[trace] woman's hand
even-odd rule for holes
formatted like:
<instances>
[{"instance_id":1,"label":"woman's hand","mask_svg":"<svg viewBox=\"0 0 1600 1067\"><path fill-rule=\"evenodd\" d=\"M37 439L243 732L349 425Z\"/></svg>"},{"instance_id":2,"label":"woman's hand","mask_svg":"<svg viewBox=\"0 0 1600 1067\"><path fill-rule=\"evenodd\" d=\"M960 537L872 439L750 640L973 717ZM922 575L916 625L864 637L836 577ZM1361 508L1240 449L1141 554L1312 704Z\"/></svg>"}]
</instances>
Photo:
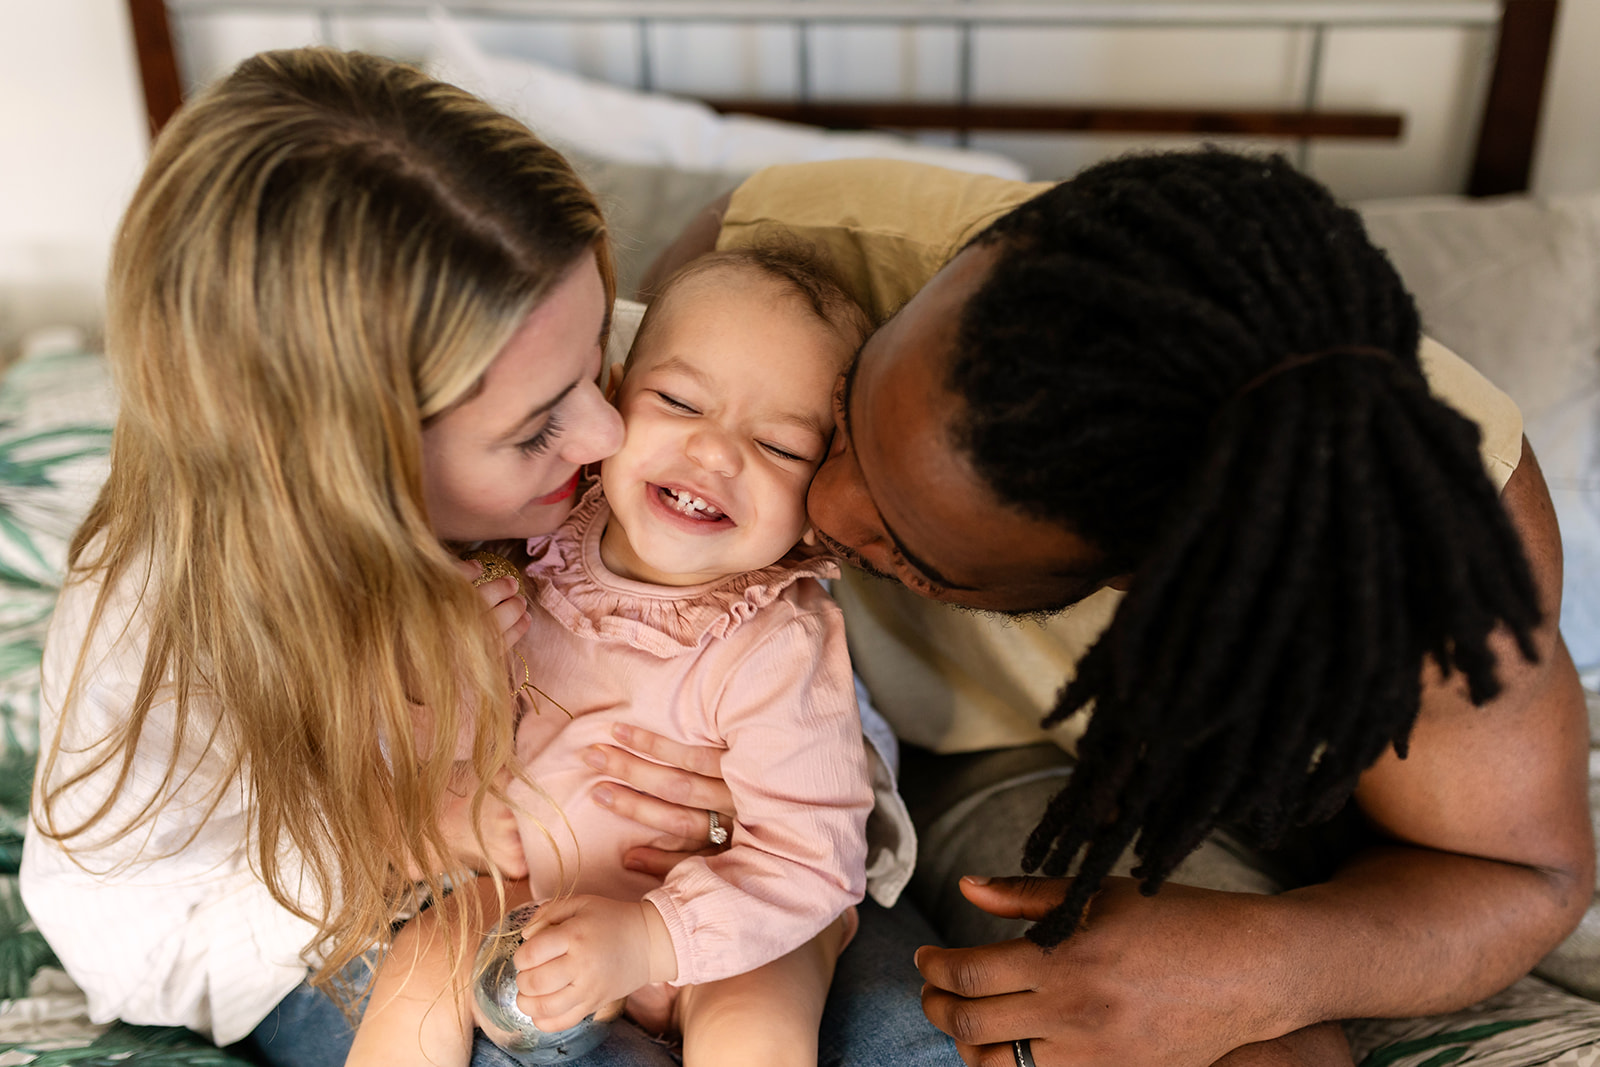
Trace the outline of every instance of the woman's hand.
<instances>
[{"instance_id":1,"label":"woman's hand","mask_svg":"<svg viewBox=\"0 0 1600 1067\"><path fill-rule=\"evenodd\" d=\"M1295 1029L1270 1018L1258 983L1274 979L1263 972L1272 925L1249 920L1255 906L1271 909L1274 898L1212 892L1169 883L1154 897L1142 897L1132 879L1109 878L1093 902L1085 925L1072 938L1047 952L1025 939L967 949L920 948L915 961L926 982L922 1005L932 1023L955 1038L962 1059L972 1067L1009 1067L1016 1062L1011 1042L1027 1037L1037 1067L1206 1067L1240 1046ZM1065 879L1009 878L984 882L968 878L960 884L968 900L992 914L1038 920L1063 898L1068 883Z\"/></svg>"},{"instance_id":2,"label":"woman's hand","mask_svg":"<svg viewBox=\"0 0 1600 1067\"><path fill-rule=\"evenodd\" d=\"M532 625L528 604L521 593L519 582L513 577L501 577L477 585L477 590L502 637L504 649L511 650ZM484 564L476 560L460 560L455 564L463 577L476 584L484 575Z\"/></svg>"},{"instance_id":3,"label":"woman's hand","mask_svg":"<svg viewBox=\"0 0 1600 1067\"><path fill-rule=\"evenodd\" d=\"M625 867L663 876L685 857L721 851L710 842L710 813L716 812L721 827L732 833L736 814L732 794L720 774L721 749L681 744L646 730L618 724L611 728L618 745L594 745L584 754L585 761L605 775L627 783L626 787L607 781L593 788L594 802L658 832L648 845L631 849L624 856Z\"/></svg>"}]
</instances>

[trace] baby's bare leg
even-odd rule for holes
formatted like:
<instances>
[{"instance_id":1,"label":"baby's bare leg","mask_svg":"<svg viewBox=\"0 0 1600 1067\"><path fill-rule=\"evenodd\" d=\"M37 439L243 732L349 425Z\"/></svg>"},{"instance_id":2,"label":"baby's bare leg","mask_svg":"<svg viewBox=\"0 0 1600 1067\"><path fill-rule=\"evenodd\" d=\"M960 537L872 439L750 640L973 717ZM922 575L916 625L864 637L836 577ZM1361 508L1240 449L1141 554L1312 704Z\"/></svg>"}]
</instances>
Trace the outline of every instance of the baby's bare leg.
<instances>
[{"instance_id":1,"label":"baby's bare leg","mask_svg":"<svg viewBox=\"0 0 1600 1067\"><path fill-rule=\"evenodd\" d=\"M856 928L853 909L807 943L775 961L735 978L682 989L675 1012L683 1035L684 1067L748 1067L749 1063L777 1067L817 1067L818 1029L838 956Z\"/></svg>"},{"instance_id":2,"label":"baby's bare leg","mask_svg":"<svg viewBox=\"0 0 1600 1067\"><path fill-rule=\"evenodd\" d=\"M380 966L365 1011L346 1062L347 1067L391 1067L408 1064L430 1067L467 1067L471 1057L474 1026L470 980L473 961L484 934L503 914L491 878L478 878L419 915L401 928ZM528 900L527 882L507 883L505 909ZM470 901L474 895L480 907L475 920ZM458 967L452 968L452 942Z\"/></svg>"}]
</instances>

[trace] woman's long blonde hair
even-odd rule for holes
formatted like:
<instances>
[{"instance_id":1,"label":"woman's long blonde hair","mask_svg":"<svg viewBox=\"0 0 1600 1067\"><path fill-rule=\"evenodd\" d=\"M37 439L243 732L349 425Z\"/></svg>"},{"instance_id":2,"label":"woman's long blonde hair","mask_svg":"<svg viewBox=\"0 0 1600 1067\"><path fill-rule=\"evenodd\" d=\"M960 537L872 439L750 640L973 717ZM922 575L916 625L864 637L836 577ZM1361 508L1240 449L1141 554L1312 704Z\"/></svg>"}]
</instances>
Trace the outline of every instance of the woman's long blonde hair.
<instances>
[{"instance_id":1,"label":"woman's long blonde hair","mask_svg":"<svg viewBox=\"0 0 1600 1067\"><path fill-rule=\"evenodd\" d=\"M119 730L97 747L94 766L52 779L61 732L41 767L41 830L68 845L110 813L153 707L173 700L178 728L165 783L172 785L185 744L215 742L213 755L244 785L253 819L250 860L278 903L317 925L318 983L382 938L404 890L407 859L447 854L437 823L460 733L470 730L477 781L488 784L513 755L509 689L499 636L432 529L424 503L420 428L471 393L501 347L554 282L593 250L610 298L613 281L597 204L563 158L524 127L467 93L398 63L363 54L308 49L259 54L191 103L161 136L117 236L110 279L107 342L121 399L109 479L70 548L70 581L101 581L92 634L116 585L136 582L150 640L137 699ZM108 768L118 783L86 820L56 826L51 801ZM82 654L68 693L80 691ZM125 828L149 822L152 804Z\"/></svg>"}]
</instances>

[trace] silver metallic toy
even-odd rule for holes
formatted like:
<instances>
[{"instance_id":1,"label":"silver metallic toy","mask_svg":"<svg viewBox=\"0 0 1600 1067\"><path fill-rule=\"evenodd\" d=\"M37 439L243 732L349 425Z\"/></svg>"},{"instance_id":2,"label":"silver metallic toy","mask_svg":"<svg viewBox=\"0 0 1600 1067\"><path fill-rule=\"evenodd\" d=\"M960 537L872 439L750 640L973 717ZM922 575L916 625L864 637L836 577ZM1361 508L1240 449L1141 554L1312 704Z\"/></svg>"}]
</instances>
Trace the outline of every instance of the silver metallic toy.
<instances>
[{"instance_id":1,"label":"silver metallic toy","mask_svg":"<svg viewBox=\"0 0 1600 1067\"><path fill-rule=\"evenodd\" d=\"M522 943L521 931L533 921L539 905L530 903L514 908L485 936L476 960L474 994L481 1016L481 1029L491 1041L527 1065L542 1065L569 1062L599 1046L609 1034L611 1022L591 1015L567 1030L551 1033L539 1030L517 1004L517 971L511 956Z\"/></svg>"}]
</instances>

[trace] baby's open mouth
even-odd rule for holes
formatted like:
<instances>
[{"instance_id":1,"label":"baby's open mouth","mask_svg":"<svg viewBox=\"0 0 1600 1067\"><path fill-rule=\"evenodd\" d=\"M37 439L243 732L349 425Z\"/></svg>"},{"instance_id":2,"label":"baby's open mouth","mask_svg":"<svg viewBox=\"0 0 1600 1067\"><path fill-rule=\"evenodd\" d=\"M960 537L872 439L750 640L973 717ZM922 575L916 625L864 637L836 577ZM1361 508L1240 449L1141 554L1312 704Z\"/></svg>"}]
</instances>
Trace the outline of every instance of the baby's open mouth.
<instances>
[{"instance_id":1,"label":"baby's open mouth","mask_svg":"<svg viewBox=\"0 0 1600 1067\"><path fill-rule=\"evenodd\" d=\"M712 522L726 518L725 514L706 500L687 491L658 485L656 489L666 505L673 510L687 517L702 521Z\"/></svg>"}]
</instances>

